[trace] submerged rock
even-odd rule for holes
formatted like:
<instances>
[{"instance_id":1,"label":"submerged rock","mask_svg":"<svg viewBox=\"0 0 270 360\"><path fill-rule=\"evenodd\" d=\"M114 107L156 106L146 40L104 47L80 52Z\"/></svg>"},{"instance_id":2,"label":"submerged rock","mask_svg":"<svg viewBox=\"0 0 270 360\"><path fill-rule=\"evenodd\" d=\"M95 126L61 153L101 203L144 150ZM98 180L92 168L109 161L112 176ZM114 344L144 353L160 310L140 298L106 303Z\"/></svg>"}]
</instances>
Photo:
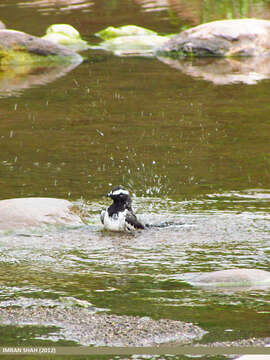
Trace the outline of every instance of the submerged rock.
<instances>
[{"instance_id":1,"label":"submerged rock","mask_svg":"<svg viewBox=\"0 0 270 360\"><path fill-rule=\"evenodd\" d=\"M262 286L270 286L270 272L258 269L248 269L244 268L242 269L232 269L217 271L195 275L191 278L189 282L193 285L211 287L241 287L257 285Z\"/></svg>"},{"instance_id":2,"label":"submerged rock","mask_svg":"<svg viewBox=\"0 0 270 360\"><path fill-rule=\"evenodd\" d=\"M14 199L0 200L0 230L11 230L22 229L28 227L34 227L44 225L82 225L83 221L81 217L79 209L67 200L51 198L16 198Z\"/></svg>"},{"instance_id":3,"label":"submerged rock","mask_svg":"<svg viewBox=\"0 0 270 360\"><path fill-rule=\"evenodd\" d=\"M70 25L66 24L55 24L50 26L49 26L46 31L46 35L43 36L42 39L49 40L53 42L64 46L72 50L77 51L81 51L86 50L90 47L86 41L82 40L80 34L75 28Z\"/></svg>"},{"instance_id":4,"label":"submerged rock","mask_svg":"<svg viewBox=\"0 0 270 360\"><path fill-rule=\"evenodd\" d=\"M82 60L81 56L75 52L65 47L47 40L30 35L19 31L2 29L0 32L0 65L15 64L23 64L32 63L30 64L38 63L47 64L52 62L65 63L80 63Z\"/></svg>"},{"instance_id":5,"label":"submerged rock","mask_svg":"<svg viewBox=\"0 0 270 360\"><path fill-rule=\"evenodd\" d=\"M235 19L233 20L223 20L206 23L184 31L173 37L156 50L159 56L179 57L186 56L196 56L200 57L209 56L270 56L270 21L257 19Z\"/></svg>"}]
</instances>

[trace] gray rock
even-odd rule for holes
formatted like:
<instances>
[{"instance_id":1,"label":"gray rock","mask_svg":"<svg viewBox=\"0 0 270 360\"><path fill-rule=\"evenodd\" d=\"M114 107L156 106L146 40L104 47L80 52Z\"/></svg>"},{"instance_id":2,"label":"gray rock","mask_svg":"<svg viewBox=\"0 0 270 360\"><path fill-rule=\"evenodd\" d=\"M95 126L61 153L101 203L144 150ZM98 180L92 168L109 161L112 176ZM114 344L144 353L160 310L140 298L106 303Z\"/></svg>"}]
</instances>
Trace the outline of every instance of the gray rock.
<instances>
[{"instance_id":1,"label":"gray rock","mask_svg":"<svg viewBox=\"0 0 270 360\"><path fill-rule=\"evenodd\" d=\"M43 225L56 225L60 224L67 225L73 225L75 226L83 224L79 210L70 202L64 199L44 198L16 198L14 199L0 200L0 230L12 230L21 229L29 227L35 227Z\"/></svg>"},{"instance_id":2,"label":"gray rock","mask_svg":"<svg viewBox=\"0 0 270 360\"><path fill-rule=\"evenodd\" d=\"M258 285L262 286L266 285L270 286L270 272L258 269L248 269L244 268L242 269L232 269L217 271L195 275L192 278L190 282L193 285L203 286L228 287L236 287Z\"/></svg>"},{"instance_id":3,"label":"gray rock","mask_svg":"<svg viewBox=\"0 0 270 360\"><path fill-rule=\"evenodd\" d=\"M6 28L5 24L1 21L0 22L0 29L5 29Z\"/></svg>"},{"instance_id":4,"label":"gray rock","mask_svg":"<svg viewBox=\"0 0 270 360\"><path fill-rule=\"evenodd\" d=\"M257 19L237 19L233 20L226 20L216 21L200 25L182 32L169 40L160 47L157 51L158 55L177 57L186 56L196 56L200 57L209 56L261 56L270 55L270 21Z\"/></svg>"}]
</instances>

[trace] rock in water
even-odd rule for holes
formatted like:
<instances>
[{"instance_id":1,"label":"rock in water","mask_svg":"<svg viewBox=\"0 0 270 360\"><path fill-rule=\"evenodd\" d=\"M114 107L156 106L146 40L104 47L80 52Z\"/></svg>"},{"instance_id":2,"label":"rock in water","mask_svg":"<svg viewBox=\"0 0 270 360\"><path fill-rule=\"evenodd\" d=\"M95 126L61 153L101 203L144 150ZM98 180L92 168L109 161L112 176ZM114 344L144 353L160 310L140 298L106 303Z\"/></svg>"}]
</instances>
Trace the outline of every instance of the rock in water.
<instances>
[{"instance_id":1,"label":"rock in water","mask_svg":"<svg viewBox=\"0 0 270 360\"><path fill-rule=\"evenodd\" d=\"M46 64L52 62L67 63L80 63L82 60L81 56L75 52L51 41L36 37L19 31L2 29L0 31L0 64L6 65L7 64L21 64L41 62Z\"/></svg>"},{"instance_id":2,"label":"rock in water","mask_svg":"<svg viewBox=\"0 0 270 360\"><path fill-rule=\"evenodd\" d=\"M158 35L156 32L149 29L134 25L123 25L125 26L116 27L110 26L94 34L97 36L103 39L103 40L107 40L118 37L125 36L154 36Z\"/></svg>"},{"instance_id":3,"label":"rock in water","mask_svg":"<svg viewBox=\"0 0 270 360\"><path fill-rule=\"evenodd\" d=\"M98 32L99 33L94 34L104 40L100 44L91 46L92 49L100 49L113 52L117 56L153 56L157 48L167 41L170 36L162 36L158 35L155 31L141 27L133 25L125 25L127 26L113 27L111 26Z\"/></svg>"},{"instance_id":4,"label":"rock in water","mask_svg":"<svg viewBox=\"0 0 270 360\"><path fill-rule=\"evenodd\" d=\"M75 28L70 25L66 24L56 24L52 25L47 28L46 35L42 37L42 38L53 42L64 46L74 51L81 51L86 50L90 47L89 46L86 41L82 40L80 34Z\"/></svg>"},{"instance_id":5,"label":"rock in water","mask_svg":"<svg viewBox=\"0 0 270 360\"><path fill-rule=\"evenodd\" d=\"M13 230L44 225L56 225L60 224L67 225L82 225L83 223L78 210L69 200L50 198L16 198L14 199L0 200L0 230Z\"/></svg>"},{"instance_id":6,"label":"rock in water","mask_svg":"<svg viewBox=\"0 0 270 360\"><path fill-rule=\"evenodd\" d=\"M230 269L205 273L200 274L193 277L190 282L192 285L203 286L212 287L210 286L219 287L235 287L248 286L259 285L261 286L266 285L270 285L270 272L258 269L248 269L245 268L241 269Z\"/></svg>"},{"instance_id":7,"label":"rock in water","mask_svg":"<svg viewBox=\"0 0 270 360\"><path fill-rule=\"evenodd\" d=\"M257 19L235 19L233 20L223 20L206 23L184 31L173 37L161 46L157 51L158 56L180 57L183 56L196 56L200 57L209 56L270 56L270 21Z\"/></svg>"}]
</instances>

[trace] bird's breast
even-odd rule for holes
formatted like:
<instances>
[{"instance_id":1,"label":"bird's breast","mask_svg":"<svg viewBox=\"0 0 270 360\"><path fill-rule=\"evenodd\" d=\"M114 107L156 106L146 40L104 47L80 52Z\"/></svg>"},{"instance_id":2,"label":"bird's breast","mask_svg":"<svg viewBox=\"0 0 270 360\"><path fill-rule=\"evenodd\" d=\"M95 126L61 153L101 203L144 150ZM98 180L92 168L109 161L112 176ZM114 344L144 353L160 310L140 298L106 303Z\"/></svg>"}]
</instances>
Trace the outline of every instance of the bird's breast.
<instances>
[{"instance_id":1,"label":"bird's breast","mask_svg":"<svg viewBox=\"0 0 270 360\"><path fill-rule=\"evenodd\" d=\"M108 212L106 211L104 218L104 228L108 230L115 231L125 231L125 226L126 210L120 212L112 214L112 216L109 216Z\"/></svg>"}]
</instances>

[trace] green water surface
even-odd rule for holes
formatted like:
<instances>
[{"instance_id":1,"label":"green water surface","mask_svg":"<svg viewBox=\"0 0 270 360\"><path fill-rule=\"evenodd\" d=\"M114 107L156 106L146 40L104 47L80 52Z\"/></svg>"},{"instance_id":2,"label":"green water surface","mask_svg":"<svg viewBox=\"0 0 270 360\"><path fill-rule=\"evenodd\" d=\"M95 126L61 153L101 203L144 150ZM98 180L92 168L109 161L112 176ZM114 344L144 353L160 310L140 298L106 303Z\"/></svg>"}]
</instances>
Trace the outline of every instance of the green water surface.
<instances>
[{"instance_id":1,"label":"green water surface","mask_svg":"<svg viewBox=\"0 0 270 360\"><path fill-rule=\"evenodd\" d=\"M40 80L40 76L47 73L47 69L16 69L17 75L0 81L0 199L34 196L63 198L84 203L90 225L76 229L53 229L27 234L3 234L0 238L0 307L4 310L10 307L43 306L60 306L63 299L73 298L86 301L94 307L120 315L150 316L155 319L166 318L196 323L208 332L201 342L270 336L268 289L254 289L246 291L211 291L193 287L186 282L186 274L242 267L269 270L270 240L270 199L270 80L266 79L250 85L243 83L220 85L184 73L153 58L120 58L104 52L90 51L85 54L86 62L63 74ZM132 23L164 33L175 33L184 25L195 25L207 12L200 13L192 1L194 12L187 10L186 16L180 11L185 2L157 11L145 11L144 1L85 1L86 7L70 10L60 5L39 6L37 1L11 1L1 3L1 18L9 27L42 36L47 26L53 23L68 23L76 27L85 39L95 42L92 34L110 25L118 26ZM133 193L135 210L146 223L158 224L168 221L175 225L140 233L133 237L102 232L98 213L110 203L104 196L112 187L119 184L126 186ZM0 344L50 344L53 333L55 344L75 344L71 339L57 339L57 328L7 326L0 329ZM248 10L269 12L268 2L245 2ZM229 1L225 10L211 13L210 18L222 18L231 10ZM237 2L237 15L244 11Z\"/></svg>"}]
</instances>

